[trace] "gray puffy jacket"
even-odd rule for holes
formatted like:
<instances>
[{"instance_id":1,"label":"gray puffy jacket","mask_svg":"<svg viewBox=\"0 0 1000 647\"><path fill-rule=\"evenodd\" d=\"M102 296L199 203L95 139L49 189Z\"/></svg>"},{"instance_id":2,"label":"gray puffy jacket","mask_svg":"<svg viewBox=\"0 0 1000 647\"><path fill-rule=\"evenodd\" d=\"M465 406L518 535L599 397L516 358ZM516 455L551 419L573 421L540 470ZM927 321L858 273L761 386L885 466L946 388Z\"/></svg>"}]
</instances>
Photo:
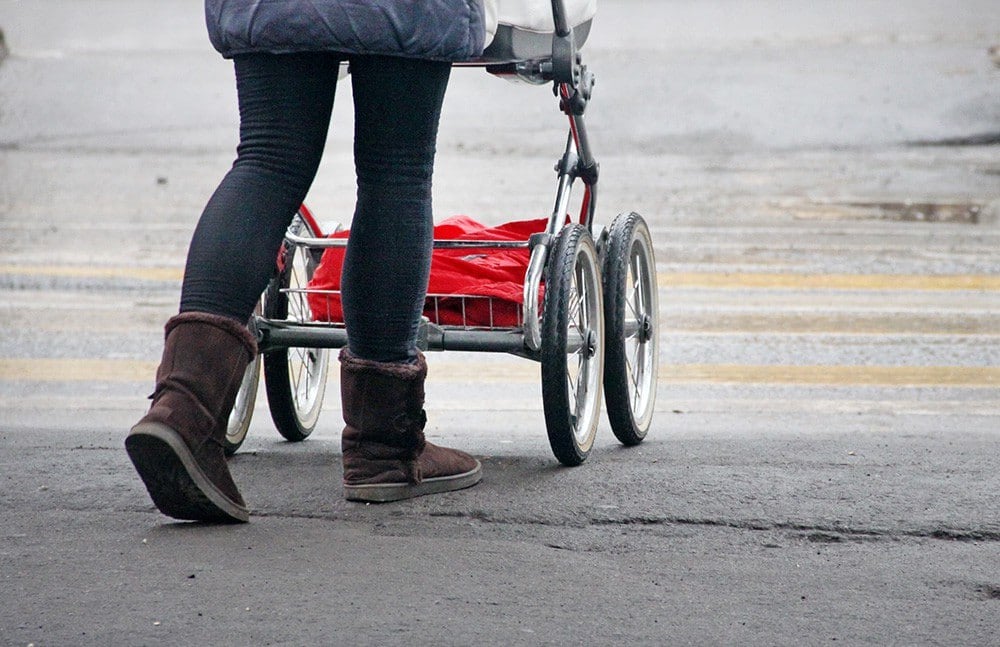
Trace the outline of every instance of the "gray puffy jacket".
<instances>
[{"instance_id":1,"label":"gray puffy jacket","mask_svg":"<svg viewBox=\"0 0 1000 647\"><path fill-rule=\"evenodd\" d=\"M254 52L285 53L307 51L333 51L351 54L382 54L434 60L459 61L479 56L483 51L485 35L483 0L205 0L205 10L209 36L214 47L225 57Z\"/></svg>"}]
</instances>

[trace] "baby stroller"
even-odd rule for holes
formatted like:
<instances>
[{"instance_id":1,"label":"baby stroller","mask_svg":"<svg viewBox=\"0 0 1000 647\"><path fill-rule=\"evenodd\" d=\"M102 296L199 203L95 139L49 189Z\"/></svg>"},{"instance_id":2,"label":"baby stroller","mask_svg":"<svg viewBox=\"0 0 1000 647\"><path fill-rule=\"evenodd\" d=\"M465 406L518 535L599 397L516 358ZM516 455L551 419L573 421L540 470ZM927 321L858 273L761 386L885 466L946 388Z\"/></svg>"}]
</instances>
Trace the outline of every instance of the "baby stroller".
<instances>
[{"instance_id":1,"label":"baby stroller","mask_svg":"<svg viewBox=\"0 0 1000 647\"><path fill-rule=\"evenodd\" d=\"M599 168L589 144L584 118L595 81L579 51L589 35L597 0L551 0L551 11L527 0L502 0L486 12L496 12L496 32L481 61L461 65L483 67L492 74L540 85L551 85L570 126L566 146L557 164L556 204L548 218L534 222L538 229L524 233L524 222L500 236L478 236L475 230L434 240L435 259L490 258L493 254L523 265L513 271L523 278L512 296L477 289L478 281L465 281L463 290L434 291L434 266L418 345L427 352L452 350L505 353L540 362L545 426L554 456L564 465L580 465L592 450L599 421L602 388L611 429L621 443L635 446L646 437L653 416L658 354L658 313L655 258L649 229L639 213L622 213L594 236ZM258 339L260 353L247 369L229 424L226 451L234 454L247 435L262 367L271 416L280 434L289 441L302 441L315 429L325 393L330 350L347 346L347 333L336 315L337 285L317 283L318 269L341 258L350 232L324 231L304 204L295 215L278 256L275 275L263 294L250 324ZM568 215L572 190L579 179L584 191L576 219Z\"/></svg>"}]
</instances>

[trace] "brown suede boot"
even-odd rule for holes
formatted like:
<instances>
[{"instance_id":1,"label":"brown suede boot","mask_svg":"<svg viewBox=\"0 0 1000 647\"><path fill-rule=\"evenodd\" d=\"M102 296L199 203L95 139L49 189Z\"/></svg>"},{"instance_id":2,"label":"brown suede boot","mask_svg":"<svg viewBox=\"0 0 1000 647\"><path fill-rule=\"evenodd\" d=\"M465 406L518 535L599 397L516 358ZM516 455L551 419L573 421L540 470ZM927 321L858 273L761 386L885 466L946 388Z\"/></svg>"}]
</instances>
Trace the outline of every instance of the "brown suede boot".
<instances>
[{"instance_id":1,"label":"brown suede boot","mask_svg":"<svg viewBox=\"0 0 1000 647\"><path fill-rule=\"evenodd\" d=\"M481 464L475 458L457 450L439 447L425 441L424 384L428 367L421 354L416 364L384 363L360 359L345 349L340 352L342 405L346 425L342 438L345 498L352 501L385 502L466 488L477 484L482 476Z\"/></svg>"},{"instance_id":2,"label":"brown suede boot","mask_svg":"<svg viewBox=\"0 0 1000 647\"><path fill-rule=\"evenodd\" d=\"M220 522L246 522L249 516L246 506L230 474L223 449L227 421L247 365L256 354L256 341L246 327L231 319L217 315L187 312L171 318L165 326L165 346L150 410L131 430L125 441L128 454L158 509L165 514L178 519Z\"/></svg>"}]
</instances>

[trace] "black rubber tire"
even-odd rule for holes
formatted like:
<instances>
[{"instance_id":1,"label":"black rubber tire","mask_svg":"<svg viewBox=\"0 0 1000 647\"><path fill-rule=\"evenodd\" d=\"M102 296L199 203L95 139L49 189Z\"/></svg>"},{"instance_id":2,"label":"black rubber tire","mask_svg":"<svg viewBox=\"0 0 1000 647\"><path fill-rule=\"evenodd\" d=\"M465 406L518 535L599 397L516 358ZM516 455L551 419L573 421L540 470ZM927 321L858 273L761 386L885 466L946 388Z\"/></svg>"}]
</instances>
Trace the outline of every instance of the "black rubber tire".
<instances>
[{"instance_id":1,"label":"black rubber tire","mask_svg":"<svg viewBox=\"0 0 1000 647\"><path fill-rule=\"evenodd\" d=\"M289 348L268 352L263 357L265 384L271 416L278 431L285 439L295 442L304 440L311 434L317 423L325 391L330 349L310 348ZM309 321L311 317L304 295L292 295L296 306L291 309L289 295L281 291L286 288L304 288L318 265L318 258L305 249L283 244L282 251L284 262L279 274L273 279L264 294L264 318L275 320ZM294 217L290 230L294 233L307 236L317 236L309 220L300 213ZM299 397L301 387L309 392L304 408ZM306 386L302 387L299 380L307 378Z\"/></svg>"},{"instance_id":2,"label":"black rubber tire","mask_svg":"<svg viewBox=\"0 0 1000 647\"><path fill-rule=\"evenodd\" d=\"M584 226L573 224L562 229L549 253L547 262L541 335L542 347L540 352L543 402L547 433L553 453L559 462L567 466L575 466L584 462L592 449L600 417L601 389L604 356L603 303L598 257L592 236ZM581 342L576 349L571 347L571 330Z\"/></svg>"},{"instance_id":3,"label":"black rubber tire","mask_svg":"<svg viewBox=\"0 0 1000 647\"><path fill-rule=\"evenodd\" d=\"M608 417L613 432L621 443L630 446L639 444L647 435L653 415L657 383L658 342L659 336L656 268L651 237L648 227L640 214L634 213L620 214L612 223L603 247L604 310L606 325L606 355L604 375L604 390Z\"/></svg>"}]
</instances>

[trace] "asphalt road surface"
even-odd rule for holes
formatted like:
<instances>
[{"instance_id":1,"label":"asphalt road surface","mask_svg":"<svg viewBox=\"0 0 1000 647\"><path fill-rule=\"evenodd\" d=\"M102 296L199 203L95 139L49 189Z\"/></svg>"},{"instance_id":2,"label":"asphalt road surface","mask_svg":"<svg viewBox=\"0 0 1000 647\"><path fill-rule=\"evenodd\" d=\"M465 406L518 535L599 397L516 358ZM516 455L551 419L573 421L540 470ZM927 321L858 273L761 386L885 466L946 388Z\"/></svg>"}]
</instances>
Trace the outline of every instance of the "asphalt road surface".
<instances>
[{"instance_id":1,"label":"asphalt road surface","mask_svg":"<svg viewBox=\"0 0 1000 647\"><path fill-rule=\"evenodd\" d=\"M645 443L623 449L602 422L597 445L583 467L559 468L545 438L537 365L515 357L453 352L430 355L428 437L472 452L485 463L485 481L469 491L380 506L348 504L340 492L338 382L332 374L319 427L306 443L284 443L271 423L262 393L247 442L230 463L253 514L240 528L173 523L153 509L122 448L123 435L146 407L166 319L175 311L185 249L202 205L232 160L237 124L231 67L207 45L198 0L0 0L0 25L10 52L0 67L0 639L2 645L279 644L423 645L1000 644L1000 107L1000 72L987 53L1000 39L996 2L780 2L603 0L585 55L598 80L588 118L602 173L598 224L633 209L649 220L656 248L662 336L656 419ZM456 70L446 103L435 183L438 216L464 213L492 223L548 215L566 127L549 89L505 83L476 70ZM354 197L349 93L344 81L324 163L308 202L323 222L348 224Z\"/></svg>"}]
</instances>

